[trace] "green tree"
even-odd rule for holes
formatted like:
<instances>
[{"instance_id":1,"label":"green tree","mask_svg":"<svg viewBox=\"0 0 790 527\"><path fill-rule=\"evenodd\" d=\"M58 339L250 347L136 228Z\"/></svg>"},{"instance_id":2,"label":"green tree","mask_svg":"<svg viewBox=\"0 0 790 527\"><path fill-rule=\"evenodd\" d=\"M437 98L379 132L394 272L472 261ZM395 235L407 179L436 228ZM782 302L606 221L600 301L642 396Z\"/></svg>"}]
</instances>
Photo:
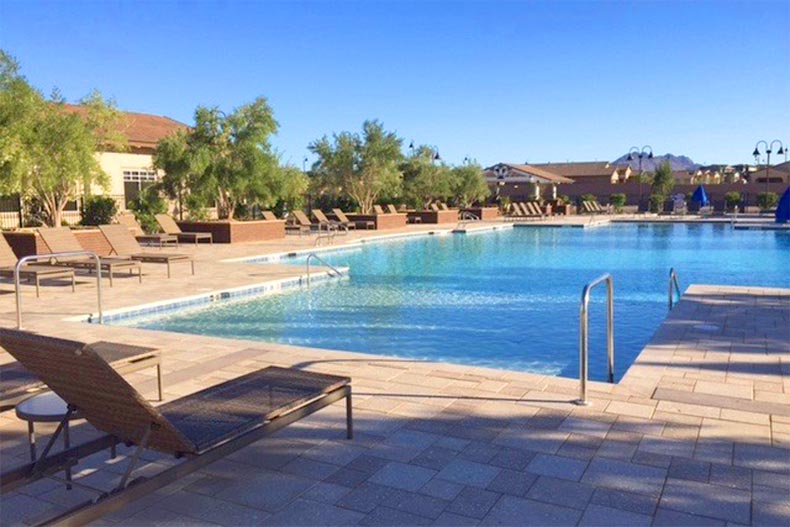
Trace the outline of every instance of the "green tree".
<instances>
[{"instance_id":1,"label":"green tree","mask_svg":"<svg viewBox=\"0 0 790 527\"><path fill-rule=\"evenodd\" d=\"M159 183L162 190L170 199L176 200L179 218L183 220L186 198L189 193L190 185L193 175L193 161L189 146L189 137L187 129L179 131L160 140L153 156L153 166L165 172Z\"/></svg>"},{"instance_id":2,"label":"green tree","mask_svg":"<svg viewBox=\"0 0 790 527\"><path fill-rule=\"evenodd\" d=\"M626 194L622 193L615 193L610 195L609 202L614 208L617 213L622 212L623 208L626 204L627 200Z\"/></svg>"},{"instance_id":3,"label":"green tree","mask_svg":"<svg viewBox=\"0 0 790 527\"><path fill-rule=\"evenodd\" d=\"M400 169L403 175L403 191L405 199L413 206L420 209L427 208L432 201L439 200L445 200L453 195L452 175L451 170L445 165L435 163L435 151L430 147L423 145L414 150L413 154L400 164Z\"/></svg>"},{"instance_id":4,"label":"green tree","mask_svg":"<svg viewBox=\"0 0 790 527\"><path fill-rule=\"evenodd\" d=\"M452 192L461 207L468 207L476 202L485 200L490 196L491 190L488 185L483 174L483 170L481 166L475 162L471 162L452 168Z\"/></svg>"},{"instance_id":5,"label":"green tree","mask_svg":"<svg viewBox=\"0 0 790 527\"><path fill-rule=\"evenodd\" d=\"M650 200L652 212L660 212L664 203L670 195L675 183L670 163L665 161L656 168L651 185L651 195Z\"/></svg>"},{"instance_id":6,"label":"green tree","mask_svg":"<svg viewBox=\"0 0 790 527\"><path fill-rule=\"evenodd\" d=\"M375 121L364 121L362 134L343 132L333 135L331 140L326 136L310 144L309 149L319 158L312 168L322 187L337 188L338 193L347 195L357 204L362 213L370 213L380 197L397 195L401 188L403 176L398 167L403 157L401 151L402 140L393 132L385 131L381 122Z\"/></svg>"}]
</instances>

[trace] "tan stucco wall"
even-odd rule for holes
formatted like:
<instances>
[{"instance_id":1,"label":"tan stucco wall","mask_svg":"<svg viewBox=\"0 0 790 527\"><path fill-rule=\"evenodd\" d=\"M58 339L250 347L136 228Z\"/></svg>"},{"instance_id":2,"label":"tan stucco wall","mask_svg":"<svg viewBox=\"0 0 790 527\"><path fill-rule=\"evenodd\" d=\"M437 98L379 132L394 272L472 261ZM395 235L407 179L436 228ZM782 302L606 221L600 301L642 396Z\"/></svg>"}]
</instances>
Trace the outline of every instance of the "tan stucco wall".
<instances>
[{"instance_id":1,"label":"tan stucco wall","mask_svg":"<svg viewBox=\"0 0 790 527\"><path fill-rule=\"evenodd\" d=\"M123 153L107 152L97 154L101 168L107 173L110 179L109 187L106 189L96 186L92 187L92 192L98 194L106 194L115 198L119 203L119 210L125 210L123 170L151 170L153 166L152 155L147 153L133 153L127 152ZM158 171L161 178L163 171Z\"/></svg>"}]
</instances>

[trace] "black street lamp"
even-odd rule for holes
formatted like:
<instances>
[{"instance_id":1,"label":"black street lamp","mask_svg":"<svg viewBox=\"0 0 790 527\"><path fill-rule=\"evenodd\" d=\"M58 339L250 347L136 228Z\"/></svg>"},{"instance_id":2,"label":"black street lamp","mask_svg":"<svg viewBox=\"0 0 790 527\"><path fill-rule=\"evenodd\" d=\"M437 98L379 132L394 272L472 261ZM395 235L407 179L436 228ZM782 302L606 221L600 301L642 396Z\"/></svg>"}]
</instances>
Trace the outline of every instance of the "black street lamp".
<instances>
[{"instance_id":1,"label":"black street lamp","mask_svg":"<svg viewBox=\"0 0 790 527\"><path fill-rule=\"evenodd\" d=\"M634 159L634 155L638 156L639 178L639 206L641 206L643 196L642 185L642 161L645 156L648 159L653 159L653 148L649 145L645 145L640 149L634 146L630 149L626 160L630 162Z\"/></svg>"},{"instance_id":2,"label":"black street lamp","mask_svg":"<svg viewBox=\"0 0 790 527\"><path fill-rule=\"evenodd\" d=\"M779 148L776 153L781 156L786 153L783 143L779 140L775 138L770 144L763 140L758 141L752 154L755 158L755 162L759 167L759 161L760 153L759 148L760 144L766 145L764 149L766 156L765 191L768 191L769 178L770 158L773 146L776 142L779 144Z\"/></svg>"}]
</instances>

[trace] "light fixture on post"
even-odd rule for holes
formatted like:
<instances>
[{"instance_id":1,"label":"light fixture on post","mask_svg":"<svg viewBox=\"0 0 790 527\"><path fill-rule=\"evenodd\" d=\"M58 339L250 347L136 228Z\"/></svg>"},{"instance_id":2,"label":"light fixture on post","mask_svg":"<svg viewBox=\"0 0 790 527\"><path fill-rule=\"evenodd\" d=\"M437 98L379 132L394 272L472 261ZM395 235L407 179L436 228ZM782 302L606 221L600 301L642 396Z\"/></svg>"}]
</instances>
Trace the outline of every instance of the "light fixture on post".
<instances>
[{"instance_id":1,"label":"light fixture on post","mask_svg":"<svg viewBox=\"0 0 790 527\"><path fill-rule=\"evenodd\" d=\"M436 149L433 158L434 161L441 161L441 157L439 153L438 149Z\"/></svg>"},{"instance_id":2,"label":"light fixture on post","mask_svg":"<svg viewBox=\"0 0 790 527\"><path fill-rule=\"evenodd\" d=\"M781 141L776 139L769 144L766 140L761 140L756 143L755 148L752 154L755 158L755 164L759 166L759 162L760 152L759 148L761 144L765 145L764 151L766 156L765 177L765 192L768 192L770 177L769 179L770 159L775 142L779 144L779 149L777 150L777 154L781 155L786 153L785 147Z\"/></svg>"},{"instance_id":3,"label":"light fixture on post","mask_svg":"<svg viewBox=\"0 0 790 527\"><path fill-rule=\"evenodd\" d=\"M638 168L639 172L638 176L639 180L639 202L638 207L641 206L643 196L642 177L642 161L645 156L648 159L653 159L653 148L649 145L644 145L641 150L635 146L630 149L626 160L630 163L634 158L634 153L638 158Z\"/></svg>"}]
</instances>

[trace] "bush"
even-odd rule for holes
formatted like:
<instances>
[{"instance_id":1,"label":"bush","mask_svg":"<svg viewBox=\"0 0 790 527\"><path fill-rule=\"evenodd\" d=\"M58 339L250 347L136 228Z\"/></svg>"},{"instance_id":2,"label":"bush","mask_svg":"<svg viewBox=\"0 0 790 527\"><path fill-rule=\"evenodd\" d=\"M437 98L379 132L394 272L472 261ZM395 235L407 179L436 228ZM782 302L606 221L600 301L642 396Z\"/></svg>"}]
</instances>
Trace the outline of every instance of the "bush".
<instances>
[{"instance_id":1,"label":"bush","mask_svg":"<svg viewBox=\"0 0 790 527\"><path fill-rule=\"evenodd\" d=\"M116 202L113 198L106 196L90 196L85 201L81 213L81 225L94 226L107 224L111 223L117 212L117 206Z\"/></svg>"},{"instance_id":2,"label":"bush","mask_svg":"<svg viewBox=\"0 0 790 527\"><path fill-rule=\"evenodd\" d=\"M660 194L651 194L650 199L650 212L659 213L663 211L665 199L664 195Z\"/></svg>"},{"instance_id":3,"label":"bush","mask_svg":"<svg viewBox=\"0 0 790 527\"><path fill-rule=\"evenodd\" d=\"M778 200L778 195L773 192L762 192L757 195L756 202L759 207L761 212L767 211L777 206Z\"/></svg>"},{"instance_id":4,"label":"bush","mask_svg":"<svg viewBox=\"0 0 790 527\"><path fill-rule=\"evenodd\" d=\"M742 197L740 193L732 191L734 192L727 192L725 195L725 200L726 206L728 210L732 210L742 202Z\"/></svg>"},{"instance_id":5,"label":"bush","mask_svg":"<svg viewBox=\"0 0 790 527\"><path fill-rule=\"evenodd\" d=\"M611 195L610 194L609 202L614 208L616 212L621 212L623 208L626 204L627 200L626 194L622 193L616 193Z\"/></svg>"},{"instance_id":6,"label":"bush","mask_svg":"<svg viewBox=\"0 0 790 527\"><path fill-rule=\"evenodd\" d=\"M598 201L596 196L591 194L585 194L580 197L581 202L594 202Z\"/></svg>"},{"instance_id":7,"label":"bush","mask_svg":"<svg viewBox=\"0 0 790 527\"><path fill-rule=\"evenodd\" d=\"M159 231L159 227L155 219L155 215L167 212L167 205L164 199L160 195L158 191L155 187L149 187L142 192L136 200L128 202L127 208L132 210L137 220L143 229L148 233L154 233Z\"/></svg>"}]
</instances>

